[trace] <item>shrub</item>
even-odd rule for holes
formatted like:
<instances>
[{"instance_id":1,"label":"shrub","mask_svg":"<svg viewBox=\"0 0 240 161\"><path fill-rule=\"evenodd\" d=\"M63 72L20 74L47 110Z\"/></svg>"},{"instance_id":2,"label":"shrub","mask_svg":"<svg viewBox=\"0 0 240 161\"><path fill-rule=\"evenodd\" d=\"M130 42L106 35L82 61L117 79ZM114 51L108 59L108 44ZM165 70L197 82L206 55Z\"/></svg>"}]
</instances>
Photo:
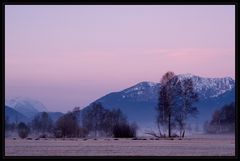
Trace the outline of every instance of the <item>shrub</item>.
<instances>
[{"instance_id":1,"label":"shrub","mask_svg":"<svg viewBox=\"0 0 240 161\"><path fill-rule=\"evenodd\" d=\"M136 132L137 128L135 124L130 125L126 123L121 123L123 124L116 124L113 128L113 136L116 138L131 138L136 137Z\"/></svg>"},{"instance_id":2,"label":"shrub","mask_svg":"<svg viewBox=\"0 0 240 161\"><path fill-rule=\"evenodd\" d=\"M23 138L22 139L27 137L30 131L29 127L24 123L22 121L20 124L19 122L18 129L18 133L19 137Z\"/></svg>"},{"instance_id":3,"label":"shrub","mask_svg":"<svg viewBox=\"0 0 240 161\"><path fill-rule=\"evenodd\" d=\"M47 138L47 135L46 134L43 134L39 135L39 138Z\"/></svg>"}]
</instances>

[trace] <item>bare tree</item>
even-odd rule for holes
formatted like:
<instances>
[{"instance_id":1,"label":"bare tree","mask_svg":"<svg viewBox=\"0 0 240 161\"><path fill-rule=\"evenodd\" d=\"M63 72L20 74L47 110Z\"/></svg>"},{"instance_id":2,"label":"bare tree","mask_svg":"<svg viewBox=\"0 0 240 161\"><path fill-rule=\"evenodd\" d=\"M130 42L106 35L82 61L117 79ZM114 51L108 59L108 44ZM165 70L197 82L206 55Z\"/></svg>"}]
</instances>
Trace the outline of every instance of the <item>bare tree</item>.
<instances>
[{"instance_id":1,"label":"bare tree","mask_svg":"<svg viewBox=\"0 0 240 161\"><path fill-rule=\"evenodd\" d=\"M68 113L60 117L56 122L56 126L54 132L57 137L77 137L78 135L79 128L78 121L76 115L72 112L68 112Z\"/></svg>"},{"instance_id":2,"label":"bare tree","mask_svg":"<svg viewBox=\"0 0 240 161\"><path fill-rule=\"evenodd\" d=\"M168 137L171 137L171 130L176 127L176 124L179 128L181 138L184 137L187 119L191 116L196 116L197 112L198 112L197 108L193 105L198 99L197 94L194 90L193 83L191 79L186 79L182 81L172 72L168 72L162 77L161 81L161 85L159 93L158 104L157 108L158 114L156 121L157 122L157 126L159 130L159 136L163 136L162 131L161 133L160 127L164 129L168 129Z\"/></svg>"},{"instance_id":3,"label":"bare tree","mask_svg":"<svg viewBox=\"0 0 240 161\"><path fill-rule=\"evenodd\" d=\"M168 125L168 136L171 137L171 128L172 122L171 124L172 116L172 112L173 114L172 107L172 96L173 92L172 87L169 82L170 82L175 75L173 72L166 72L168 73L164 74L161 80L161 85L159 93L158 103L157 110L158 113L157 118L157 125L159 129L159 135L162 135L160 128L160 124L164 129L166 129Z\"/></svg>"},{"instance_id":4,"label":"bare tree","mask_svg":"<svg viewBox=\"0 0 240 161\"><path fill-rule=\"evenodd\" d=\"M5 138L8 134L9 129L10 131L10 126L9 117L7 115L5 118Z\"/></svg>"},{"instance_id":5,"label":"bare tree","mask_svg":"<svg viewBox=\"0 0 240 161\"><path fill-rule=\"evenodd\" d=\"M32 128L39 133L40 131L43 135L44 134L47 132L51 132L53 127L53 122L52 120L49 116L47 112L42 112L38 114L37 114L32 121Z\"/></svg>"},{"instance_id":6,"label":"bare tree","mask_svg":"<svg viewBox=\"0 0 240 161\"><path fill-rule=\"evenodd\" d=\"M103 127L103 123L105 110L102 105L101 103L93 103L85 112L83 122L83 127L87 129L89 130L87 131L94 131L94 136L96 137L98 136L100 131L101 131Z\"/></svg>"},{"instance_id":7,"label":"bare tree","mask_svg":"<svg viewBox=\"0 0 240 161\"><path fill-rule=\"evenodd\" d=\"M186 122L189 117L194 116L198 113L198 108L193 105L197 100L198 102L198 96L196 92L194 90L192 79L185 79L182 81L178 81L178 85L175 87L177 88L176 91L178 95L178 102L179 100L177 112L175 116L175 119L179 127L180 133L180 138L183 138L185 133L185 130L187 122Z\"/></svg>"},{"instance_id":8,"label":"bare tree","mask_svg":"<svg viewBox=\"0 0 240 161\"><path fill-rule=\"evenodd\" d=\"M9 118L7 115L5 118L5 132L9 130L10 125Z\"/></svg>"},{"instance_id":9,"label":"bare tree","mask_svg":"<svg viewBox=\"0 0 240 161\"><path fill-rule=\"evenodd\" d=\"M102 103L94 103L84 112L83 117L83 127L89 131L89 132L93 131L95 137L102 135L112 136L117 137L129 137L134 136L136 135L137 127L136 123L129 124L126 117L122 112L120 109L115 109L109 110L104 108L101 104Z\"/></svg>"}]
</instances>

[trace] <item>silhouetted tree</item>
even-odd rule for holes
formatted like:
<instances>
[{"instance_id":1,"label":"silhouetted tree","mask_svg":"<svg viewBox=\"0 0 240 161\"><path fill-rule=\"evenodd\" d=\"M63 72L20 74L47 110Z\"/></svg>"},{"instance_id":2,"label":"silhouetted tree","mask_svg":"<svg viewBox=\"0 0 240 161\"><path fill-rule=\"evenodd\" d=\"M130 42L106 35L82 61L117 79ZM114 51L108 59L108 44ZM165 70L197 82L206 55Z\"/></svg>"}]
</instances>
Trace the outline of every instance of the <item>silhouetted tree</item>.
<instances>
[{"instance_id":1,"label":"silhouetted tree","mask_svg":"<svg viewBox=\"0 0 240 161\"><path fill-rule=\"evenodd\" d=\"M43 135L44 134L47 132L51 132L53 127L53 122L51 118L49 116L47 112L42 112L38 114L37 114L32 121L32 126L33 130L37 131L39 133L40 131Z\"/></svg>"},{"instance_id":2,"label":"silhouetted tree","mask_svg":"<svg viewBox=\"0 0 240 161\"><path fill-rule=\"evenodd\" d=\"M18 125L18 133L19 137L24 138L26 138L28 135L30 131L29 127L24 123L22 122L21 121Z\"/></svg>"},{"instance_id":3,"label":"silhouetted tree","mask_svg":"<svg viewBox=\"0 0 240 161\"><path fill-rule=\"evenodd\" d=\"M13 132L17 130L17 124L14 122L13 122L9 124L9 129L12 133Z\"/></svg>"},{"instance_id":4,"label":"silhouetted tree","mask_svg":"<svg viewBox=\"0 0 240 161\"><path fill-rule=\"evenodd\" d=\"M79 132L80 128L79 126L77 117L74 112L68 112L68 113L60 117L56 122L55 128L54 129L54 133L56 137L77 137L79 136Z\"/></svg>"},{"instance_id":5,"label":"silhouetted tree","mask_svg":"<svg viewBox=\"0 0 240 161\"><path fill-rule=\"evenodd\" d=\"M212 116L212 117L211 121L209 121L205 122L204 127L205 132L210 133L223 133L234 132L235 130L235 102L225 105L218 110L215 110Z\"/></svg>"},{"instance_id":6,"label":"silhouetted tree","mask_svg":"<svg viewBox=\"0 0 240 161\"><path fill-rule=\"evenodd\" d=\"M124 115L120 109L113 109L111 110L106 110L104 119L103 123L103 127L104 131L109 135L107 136L113 136L114 134L113 135L113 130L116 125L125 124L127 123L127 119L125 115Z\"/></svg>"},{"instance_id":7,"label":"silhouetted tree","mask_svg":"<svg viewBox=\"0 0 240 161\"><path fill-rule=\"evenodd\" d=\"M88 130L86 131L90 132L93 131L95 137L102 135L111 136L115 136L116 134L119 130L117 130L118 128L119 127L123 129L123 127L130 127L128 124L126 116L122 113L120 109L115 109L109 110L104 108L101 103L94 103L84 112L83 119L83 128ZM136 124L132 124L130 129L131 132L136 132L137 128Z\"/></svg>"},{"instance_id":8,"label":"silhouetted tree","mask_svg":"<svg viewBox=\"0 0 240 161\"><path fill-rule=\"evenodd\" d=\"M178 125L180 132L180 137L184 137L187 120L188 118L192 116L193 118L198 113L198 109L193 104L198 101L198 95L194 90L193 83L191 79L185 79L181 81L178 81L178 85L175 87L177 88L176 90L178 99L176 100L179 102L177 106L176 107L176 113L174 117L175 117L176 122Z\"/></svg>"},{"instance_id":9,"label":"silhouetted tree","mask_svg":"<svg viewBox=\"0 0 240 161\"><path fill-rule=\"evenodd\" d=\"M7 115L5 118L5 132L9 130L10 128L9 117Z\"/></svg>"},{"instance_id":10,"label":"silhouetted tree","mask_svg":"<svg viewBox=\"0 0 240 161\"><path fill-rule=\"evenodd\" d=\"M87 129L89 130L87 131L94 131L95 138L96 136L97 138L99 131L101 131L103 126L103 122L104 116L105 111L101 104L102 103L93 103L89 109L88 108L84 115L83 123L83 127Z\"/></svg>"},{"instance_id":11,"label":"silhouetted tree","mask_svg":"<svg viewBox=\"0 0 240 161\"><path fill-rule=\"evenodd\" d=\"M164 129L168 128L168 136L171 137L171 126L174 124L170 121L172 121L173 107L173 88L170 82L175 75L173 72L166 72L168 73L164 74L161 80L161 85L159 93L157 111L158 112L157 119L157 127L158 125L160 135L162 135L160 129L160 124Z\"/></svg>"},{"instance_id":12,"label":"silhouetted tree","mask_svg":"<svg viewBox=\"0 0 240 161\"><path fill-rule=\"evenodd\" d=\"M7 136L10 129L9 117L7 115L5 118L5 138Z\"/></svg>"},{"instance_id":13,"label":"silhouetted tree","mask_svg":"<svg viewBox=\"0 0 240 161\"><path fill-rule=\"evenodd\" d=\"M182 80L176 75L172 72L166 72L168 73L164 74L161 80L160 84L161 84L159 92L158 104L157 109L158 114L156 120L159 131L159 135L162 136L166 136L161 133L160 126L164 129L168 129L168 137L171 137L171 130L177 126L179 127L180 135L180 137L184 137L187 120L190 116L196 116L197 112L198 112L197 108L193 105L198 99L197 94L194 90L193 83L191 79L186 79Z\"/></svg>"}]
</instances>

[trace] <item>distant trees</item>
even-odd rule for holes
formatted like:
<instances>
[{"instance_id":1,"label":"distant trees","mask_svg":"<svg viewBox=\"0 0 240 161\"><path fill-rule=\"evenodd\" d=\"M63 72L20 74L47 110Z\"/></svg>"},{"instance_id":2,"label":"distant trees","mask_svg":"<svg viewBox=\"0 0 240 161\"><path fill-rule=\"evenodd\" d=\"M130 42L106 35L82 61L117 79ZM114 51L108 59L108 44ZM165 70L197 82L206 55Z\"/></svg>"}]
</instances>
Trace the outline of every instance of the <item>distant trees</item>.
<instances>
[{"instance_id":1,"label":"distant trees","mask_svg":"<svg viewBox=\"0 0 240 161\"><path fill-rule=\"evenodd\" d=\"M80 129L77 117L75 113L73 112L68 112L68 113L60 117L56 122L55 128L54 129L54 133L55 137L78 137L80 132Z\"/></svg>"},{"instance_id":2,"label":"distant trees","mask_svg":"<svg viewBox=\"0 0 240 161\"><path fill-rule=\"evenodd\" d=\"M5 130L12 132L16 131L17 129L17 124L15 122L9 123L11 122L7 123L7 128L5 125Z\"/></svg>"},{"instance_id":3,"label":"distant trees","mask_svg":"<svg viewBox=\"0 0 240 161\"><path fill-rule=\"evenodd\" d=\"M21 121L18 125L18 133L19 137L24 138L26 138L28 135L30 131L29 127L24 123L22 122Z\"/></svg>"},{"instance_id":4,"label":"distant trees","mask_svg":"<svg viewBox=\"0 0 240 161\"><path fill-rule=\"evenodd\" d=\"M106 116L106 111L102 106L100 103L93 103L91 107L86 112L83 119L83 127L87 129L89 131L94 131L95 138L96 137L97 137L102 130L103 132L104 122L105 124L104 116Z\"/></svg>"},{"instance_id":5,"label":"distant trees","mask_svg":"<svg viewBox=\"0 0 240 161\"><path fill-rule=\"evenodd\" d=\"M232 102L232 103L225 105L218 110L215 110L210 121L206 121L204 124L204 129L206 133L230 133L235 131L235 102Z\"/></svg>"},{"instance_id":6,"label":"distant trees","mask_svg":"<svg viewBox=\"0 0 240 161\"><path fill-rule=\"evenodd\" d=\"M5 118L5 136L7 136L10 129L9 117L7 115Z\"/></svg>"},{"instance_id":7,"label":"distant trees","mask_svg":"<svg viewBox=\"0 0 240 161\"><path fill-rule=\"evenodd\" d=\"M33 120L26 125L26 124L22 122L15 127L16 123L9 123L7 116L5 119L5 132L16 129L20 137L23 138L27 137L30 131L30 126L32 131L38 134L41 133L36 139L47 137L52 135L57 138L68 137L85 137L92 134L96 137L102 136L115 137L132 137L136 136L137 128L136 123L129 123L126 117L120 109L113 109L109 110L104 108L101 103L94 103L84 111L80 111L80 107L76 107L71 111L58 118L54 123L51 118L47 112L42 112L37 114L33 119Z\"/></svg>"},{"instance_id":8,"label":"distant trees","mask_svg":"<svg viewBox=\"0 0 240 161\"><path fill-rule=\"evenodd\" d=\"M53 122L51 118L49 116L47 112L42 112L38 114L33 118L32 122L32 126L33 130L39 132L37 133L42 132L40 133L45 134L47 132L51 132L53 128Z\"/></svg>"},{"instance_id":9,"label":"distant trees","mask_svg":"<svg viewBox=\"0 0 240 161\"><path fill-rule=\"evenodd\" d=\"M20 129L18 128L19 126L20 125L15 122L11 122L8 116L6 116L5 119L5 137L7 137L13 135L14 135L15 132L19 134L20 132L21 134L19 135L24 136L24 134L22 134L26 132L23 132L22 133L21 127L23 126L21 123L20 128ZM30 131L30 126L28 126L24 123L28 128L29 131L28 132Z\"/></svg>"},{"instance_id":10,"label":"distant trees","mask_svg":"<svg viewBox=\"0 0 240 161\"><path fill-rule=\"evenodd\" d=\"M53 133L56 138L67 137L85 137L87 134L88 133L86 129L85 129L81 126L80 125L80 107L75 107L73 110L68 112L62 116L56 121L53 129Z\"/></svg>"},{"instance_id":11,"label":"distant trees","mask_svg":"<svg viewBox=\"0 0 240 161\"><path fill-rule=\"evenodd\" d=\"M8 134L9 131L14 132L12 131L17 130L19 137L26 138L30 134L30 130L34 134L41 134L35 139L50 137L62 138L77 137L95 136L96 137L104 136L111 137L120 137L128 138L136 136L138 127L136 123L129 123L126 116L122 112L120 109L105 109L101 103L94 103L83 111L81 111L79 107L75 107L72 111L68 112L60 117L54 122L53 122L51 118L47 112L42 112L37 114L31 121L26 124L22 122L19 124L9 122L9 117L5 117L5 132L6 136L10 136Z\"/></svg>"},{"instance_id":12,"label":"distant trees","mask_svg":"<svg viewBox=\"0 0 240 161\"><path fill-rule=\"evenodd\" d=\"M112 136L116 136L116 128L121 125L125 125L129 123L128 122L127 118L122 112L120 109L113 109L108 111L108 117L106 117L106 123L108 123L104 125L108 126L104 129L108 129L107 130L111 137Z\"/></svg>"},{"instance_id":13,"label":"distant trees","mask_svg":"<svg viewBox=\"0 0 240 161\"><path fill-rule=\"evenodd\" d=\"M94 132L94 136L97 137L98 134L101 129L101 127L103 124L103 119L104 109L100 103L94 103L89 107L90 108L86 110L83 116L83 128L87 129L87 130L89 134L92 130Z\"/></svg>"},{"instance_id":14,"label":"distant trees","mask_svg":"<svg viewBox=\"0 0 240 161\"><path fill-rule=\"evenodd\" d=\"M18 118L16 114L15 116L15 121L11 121L10 117L8 116L5 117L5 134L8 135L8 134L16 132L18 128L17 128L19 123L18 122ZM11 133L8 133L9 132Z\"/></svg>"},{"instance_id":15,"label":"distant trees","mask_svg":"<svg viewBox=\"0 0 240 161\"><path fill-rule=\"evenodd\" d=\"M117 137L132 137L136 135L137 126L135 124L129 125L128 120L127 122L126 116L124 116L120 109L115 110L117 109L109 110L104 108L101 103L93 103L87 110L83 116L83 128L88 130L86 131L90 132L94 132L94 136L97 137L103 135Z\"/></svg>"},{"instance_id":16,"label":"distant trees","mask_svg":"<svg viewBox=\"0 0 240 161\"><path fill-rule=\"evenodd\" d=\"M74 108L73 112L69 112L58 119L55 124L53 132L55 137L84 137L90 134L94 134L95 137L103 136L116 137L132 137L136 136L137 126L135 123L131 124L129 124L126 118L123 114L120 109L115 109L109 110L104 108L101 103L93 103L93 104L80 114L80 109L78 108Z\"/></svg>"},{"instance_id":17,"label":"distant trees","mask_svg":"<svg viewBox=\"0 0 240 161\"><path fill-rule=\"evenodd\" d=\"M9 118L7 115L5 118L5 132L9 130L10 127Z\"/></svg>"},{"instance_id":18,"label":"distant trees","mask_svg":"<svg viewBox=\"0 0 240 161\"><path fill-rule=\"evenodd\" d=\"M198 100L198 97L196 92L194 92L193 84L191 79L186 79L182 81L172 72L166 72L168 73L164 74L161 80L161 86L159 91L158 104L157 108L156 109L158 114L156 120L157 126L159 130L159 137L164 136L166 135L162 133L160 126L165 132L167 128L168 130L168 137L172 137L171 133L172 129L178 127L178 128L180 132L180 137L184 137L185 130L186 126L186 120L191 116L195 116L198 112L197 108L192 105Z\"/></svg>"}]
</instances>

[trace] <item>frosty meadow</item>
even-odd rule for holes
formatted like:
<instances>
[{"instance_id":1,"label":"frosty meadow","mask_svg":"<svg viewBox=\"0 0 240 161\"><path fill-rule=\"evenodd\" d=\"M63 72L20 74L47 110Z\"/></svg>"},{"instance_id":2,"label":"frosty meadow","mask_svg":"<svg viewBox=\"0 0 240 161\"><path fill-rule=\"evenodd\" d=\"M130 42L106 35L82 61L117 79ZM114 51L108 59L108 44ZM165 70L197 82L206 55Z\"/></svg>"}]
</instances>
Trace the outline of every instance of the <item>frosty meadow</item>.
<instances>
[{"instance_id":1,"label":"frosty meadow","mask_svg":"<svg viewBox=\"0 0 240 161\"><path fill-rule=\"evenodd\" d=\"M136 156L235 156L236 111L235 52L235 5L64 5L11 5L5 4L5 102L3 110L4 115L5 156Z\"/></svg>"}]
</instances>

